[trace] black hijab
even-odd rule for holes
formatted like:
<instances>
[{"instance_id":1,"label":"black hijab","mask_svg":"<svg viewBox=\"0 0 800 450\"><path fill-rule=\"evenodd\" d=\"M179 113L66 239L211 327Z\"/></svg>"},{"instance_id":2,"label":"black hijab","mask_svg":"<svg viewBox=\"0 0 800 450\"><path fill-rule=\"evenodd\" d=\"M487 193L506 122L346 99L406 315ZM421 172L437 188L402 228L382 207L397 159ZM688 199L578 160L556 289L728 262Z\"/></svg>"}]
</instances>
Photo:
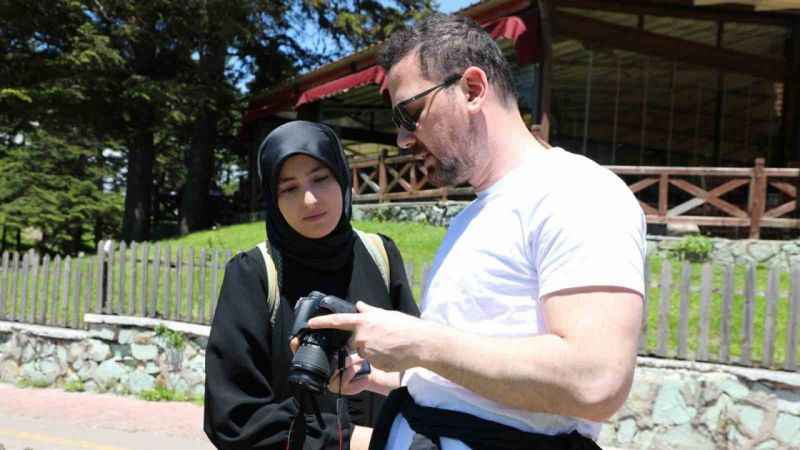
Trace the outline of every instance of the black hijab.
<instances>
[{"instance_id":1,"label":"black hijab","mask_svg":"<svg viewBox=\"0 0 800 450\"><path fill-rule=\"evenodd\" d=\"M277 249L283 258L288 258L300 265L324 271L335 271L340 269L351 259L355 236L350 223L352 207L352 197L350 173L340 141L333 131L326 125L305 121L294 121L282 125L275 129L264 139L259 149L259 173L265 194L266 224L268 239L272 247ZM331 170L341 189L343 202L342 214L335 229L326 236L318 239L307 238L298 233L288 224L278 208L278 180L282 166L288 158L300 154L306 155L322 162Z\"/></svg>"}]
</instances>

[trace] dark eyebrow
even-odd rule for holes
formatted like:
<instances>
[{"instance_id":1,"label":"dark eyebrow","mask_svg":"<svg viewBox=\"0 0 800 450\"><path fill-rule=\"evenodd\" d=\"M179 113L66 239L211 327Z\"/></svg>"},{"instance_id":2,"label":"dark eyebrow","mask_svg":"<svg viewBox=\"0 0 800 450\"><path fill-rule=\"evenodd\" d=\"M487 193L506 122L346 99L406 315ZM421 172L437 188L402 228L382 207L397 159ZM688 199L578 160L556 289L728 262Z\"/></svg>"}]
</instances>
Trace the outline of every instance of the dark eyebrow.
<instances>
[{"instance_id":1,"label":"dark eyebrow","mask_svg":"<svg viewBox=\"0 0 800 450\"><path fill-rule=\"evenodd\" d=\"M318 162L310 171L308 171L306 175L312 175L318 171L326 169L326 166L323 164ZM293 177L280 177L279 180L279 184L282 183L292 181L296 178Z\"/></svg>"}]
</instances>

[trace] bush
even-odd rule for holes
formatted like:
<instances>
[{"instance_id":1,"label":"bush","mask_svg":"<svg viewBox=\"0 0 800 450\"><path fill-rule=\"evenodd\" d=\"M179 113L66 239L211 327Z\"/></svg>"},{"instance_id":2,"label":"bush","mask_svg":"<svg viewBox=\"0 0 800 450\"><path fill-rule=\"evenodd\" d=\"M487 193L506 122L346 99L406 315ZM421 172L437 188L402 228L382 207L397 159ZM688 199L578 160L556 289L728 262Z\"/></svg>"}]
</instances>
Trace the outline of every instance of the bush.
<instances>
[{"instance_id":1,"label":"bush","mask_svg":"<svg viewBox=\"0 0 800 450\"><path fill-rule=\"evenodd\" d=\"M713 250L713 244L710 239L701 235L690 235L683 238L675 247L671 249L671 253L680 260L687 260L691 262L703 262L708 261Z\"/></svg>"}]
</instances>

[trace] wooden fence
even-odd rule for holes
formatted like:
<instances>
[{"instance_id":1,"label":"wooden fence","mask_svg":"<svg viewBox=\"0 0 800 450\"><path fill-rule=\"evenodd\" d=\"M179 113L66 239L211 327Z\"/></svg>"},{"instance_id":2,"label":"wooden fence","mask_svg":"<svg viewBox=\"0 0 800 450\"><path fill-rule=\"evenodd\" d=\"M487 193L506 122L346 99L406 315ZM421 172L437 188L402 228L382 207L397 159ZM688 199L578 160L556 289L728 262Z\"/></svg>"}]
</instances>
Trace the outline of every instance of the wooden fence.
<instances>
[{"instance_id":1,"label":"wooden fence","mask_svg":"<svg viewBox=\"0 0 800 450\"><path fill-rule=\"evenodd\" d=\"M800 221L796 204L797 188L800 183L800 168L766 168L763 159L759 157L752 168L624 166L606 166L624 179L638 199L650 224L694 224L700 226L740 227L749 229L750 238L758 238L763 227L800 229ZM354 200L358 202L375 202L441 199L474 195L471 187L455 187L441 188L431 185L421 161L411 155L390 156L384 151L377 157L350 160L353 180ZM576 180L576 189L589 189L592 187L580 187L580 180Z\"/></svg>"},{"instance_id":2,"label":"wooden fence","mask_svg":"<svg viewBox=\"0 0 800 450\"><path fill-rule=\"evenodd\" d=\"M99 248L97 254L77 258L40 256L30 251L24 254L4 253L0 262L0 320L83 329L83 314L87 312L162 318L204 324L211 322L226 262L233 255L230 251L185 248L162 245L120 243ZM797 371L800 352L798 345L798 330L800 311L800 265L790 272L762 267L737 267L653 259L648 260L645 316L639 354ZM406 269L417 294L427 278L429 265L416 272L410 264Z\"/></svg>"}]
</instances>

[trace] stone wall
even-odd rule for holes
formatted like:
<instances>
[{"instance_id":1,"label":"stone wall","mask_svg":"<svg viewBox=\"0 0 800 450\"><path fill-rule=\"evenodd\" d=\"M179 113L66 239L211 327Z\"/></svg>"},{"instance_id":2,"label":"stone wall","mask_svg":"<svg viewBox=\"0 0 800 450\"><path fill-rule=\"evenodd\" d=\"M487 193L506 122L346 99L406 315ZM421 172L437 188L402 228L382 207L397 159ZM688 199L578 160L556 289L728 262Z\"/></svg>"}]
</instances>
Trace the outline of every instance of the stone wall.
<instances>
[{"instance_id":1,"label":"stone wall","mask_svg":"<svg viewBox=\"0 0 800 450\"><path fill-rule=\"evenodd\" d=\"M41 387L50 386L58 387L78 386L89 392L111 392L121 394L137 394L159 386L188 397L201 397L204 391L204 353L209 327L184 323L134 317L85 315L88 330L75 330L7 322L0 322L0 381ZM156 327L160 324L172 333L180 333L183 348L177 348L164 333L156 335Z\"/></svg>"},{"instance_id":2,"label":"stone wall","mask_svg":"<svg viewBox=\"0 0 800 450\"><path fill-rule=\"evenodd\" d=\"M734 240L713 238L712 263L746 265L752 263L779 267L784 269L800 262L800 241ZM354 206L353 217L357 220L407 221L432 224L438 226L447 226L452 218L466 206L468 202L445 201L439 202L364 204ZM648 237L648 254L666 255L679 242L681 238L653 235Z\"/></svg>"},{"instance_id":3,"label":"stone wall","mask_svg":"<svg viewBox=\"0 0 800 450\"><path fill-rule=\"evenodd\" d=\"M630 449L681 450L729 449L762 450L800 448L800 373L795 373L649 358L639 358L634 384L626 404L604 427L600 437L601 445ZM203 396L204 368L204 353L209 327L184 323L130 317L86 315L87 331L0 322L0 381L38 386L64 387L71 383L80 383L86 391L136 394L159 385L193 398ZM186 344L182 351L177 351L165 336L155 334L158 323L183 336Z\"/></svg>"},{"instance_id":4,"label":"stone wall","mask_svg":"<svg viewBox=\"0 0 800 450\"><path fill-rule=\"evenodd\" d=\"M600 440L603 444L632 449L695 450L732 449L753 450L800 449L800 374L729 366L648 358L639 358L634 384L626 404L603 429Z\"/></svg>"}]
</instances>

